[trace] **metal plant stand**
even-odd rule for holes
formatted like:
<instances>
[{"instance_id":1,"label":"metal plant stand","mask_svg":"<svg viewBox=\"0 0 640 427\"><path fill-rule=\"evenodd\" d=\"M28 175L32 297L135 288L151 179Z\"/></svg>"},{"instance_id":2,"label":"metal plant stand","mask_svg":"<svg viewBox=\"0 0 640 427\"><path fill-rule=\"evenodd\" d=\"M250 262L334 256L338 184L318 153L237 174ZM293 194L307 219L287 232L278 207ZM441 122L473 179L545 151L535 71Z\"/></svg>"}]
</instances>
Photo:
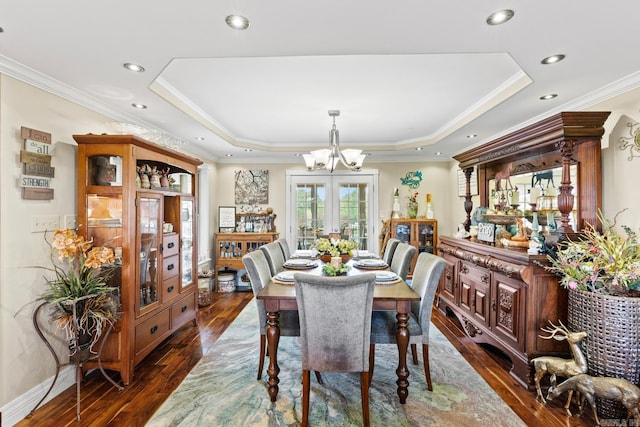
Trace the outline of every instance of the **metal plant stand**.
<instances>
[{"instance_id":1,"label":"metal plant stand","mask_svg":"<svg viewBox=\"0 0 640 427\"><path fill-rule=\"evenodd\" d=\"M79 422L81 418L80 411L80 384L82 380L82 365L84 361L80 354L78 339L78 332L77 303L82 300L93 296L88 296L80 299L64 301L72 306L73 314L73 320L75 328L74 347L76 350L76 354L72 355L69 363L61 363L55 351L43 333L38 323L38 315L40 311L49 302L44 302L39 305L34 312L33 317L33 323L37 333L49 350L56 364L56 370L54 378L48 390L31 411L27 417L31 417L46 398L53 388L58 378L61 367L74 363L76 366L76 399L77 419ZM120 391L124 389L107 374L103 368L101 361L101 356L104 345L107 340L110 333L113 328L112 324L108 321L108 327L98 349L97 355L95 357L102 375L115 387Z\"/></svg>"}]
</instances>

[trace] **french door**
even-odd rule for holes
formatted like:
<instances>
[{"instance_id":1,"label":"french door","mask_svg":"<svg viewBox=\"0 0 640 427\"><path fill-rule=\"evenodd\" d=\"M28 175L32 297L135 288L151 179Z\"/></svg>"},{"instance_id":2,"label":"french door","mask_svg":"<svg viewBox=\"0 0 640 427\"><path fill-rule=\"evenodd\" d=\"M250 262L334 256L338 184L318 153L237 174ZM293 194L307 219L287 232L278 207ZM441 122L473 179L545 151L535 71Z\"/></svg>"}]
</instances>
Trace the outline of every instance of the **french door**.
<instances>
[{"instance_id":1,"label":"french door","mask_svg":"<svg viewBox=\"0 0 640 427\"><path fill-rule=\"evenodd\" d=\"M332 233L340 233L342 237L354 240L357 244L357 248L374 252L378 251L376 215L378 208L377 190L378 186L378 171L364 171L359 172L337 171L330 173L298 171L287 171L286 177L287 235L287 240L293 249L309 249L317 238Z\"/></svg>"}]
</instances>

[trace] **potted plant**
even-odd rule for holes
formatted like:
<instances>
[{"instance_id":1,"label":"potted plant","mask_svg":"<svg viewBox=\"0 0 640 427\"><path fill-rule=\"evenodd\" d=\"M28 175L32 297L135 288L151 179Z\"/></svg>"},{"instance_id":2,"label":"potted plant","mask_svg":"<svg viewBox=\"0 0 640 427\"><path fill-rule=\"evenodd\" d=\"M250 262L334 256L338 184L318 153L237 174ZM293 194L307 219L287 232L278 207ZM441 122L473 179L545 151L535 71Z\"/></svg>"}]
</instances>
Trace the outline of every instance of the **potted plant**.
<instances>
[{"instance_id":1,"label":"potted plant","mask_svg":"<svg viewBox=\"0 0 640 427\"><path fill-rule=\"evenodd\" d=\"M568 309L568 325L570 330L587 332L587 337L579 344L587 359L588 373L593 376L602 376L623 378L635 384L640 382L640 322L640 247L636 232L625 226L621 226L624 233L615 232L615 222L611 224L598 215L604 231L600 232L592 225L588 225L578 240L562 242L557 253L548 256L550 264L544 268L559 276L559 283L569 290ZM626 414L623 406L604 400L596 405L600 416L611 418L621 418Z\"/></svg>"},{"instance_id":2,"label":"potted plant","mask_svg":"<svg viewBox=\"0 0 640 427\"><path fill-rule=\"evenodd\" d=\"M352 250L356 248L356 244L353 240L343 239L338 239L318 238L315 243L315 247L319 254L321 260L325 262L329 262L331 257L342 256L342 262L345 263L352 257Z\"/></svg>"},{"instance_id":3,"label":"potted plant","mask_svg":"<svg viewBox=\"0 0 640 427\"><path fill-rule=\"evenodd\" d=\"M58 329L64 331L69 344L71 355L75 355L78 350L91 349L99 339L105 326L114 322L117 318L118 310L116 300L113 293L116 289L106 283L113 272L115 260L113 250L107 247L92 247L92 241L79 236L73 230L55 230L52 242L47 241L51 247L51 267L38 267L53 272L54 278L45 278L48 286L38 299L50 303L52 307L51 319ZM53 255L57 253L58 263Z\"/></svg>"}]
</instances>

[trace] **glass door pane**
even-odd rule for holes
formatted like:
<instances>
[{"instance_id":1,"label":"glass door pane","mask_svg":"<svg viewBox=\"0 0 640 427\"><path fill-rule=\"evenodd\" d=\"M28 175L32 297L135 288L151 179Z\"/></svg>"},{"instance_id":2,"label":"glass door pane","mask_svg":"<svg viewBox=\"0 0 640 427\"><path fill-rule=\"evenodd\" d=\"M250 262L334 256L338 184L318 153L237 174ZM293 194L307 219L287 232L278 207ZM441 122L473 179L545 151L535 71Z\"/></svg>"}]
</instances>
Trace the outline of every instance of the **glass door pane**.
<instances>
[{"instance_id":1,"label":"glass door pane","mask_svg":"<svg viewBox=\"0 0 640 427\"><path fill-rule=\"evenodd\" d=\"M326 234L324 229L326 221L325 215L326 211L325 201L326 189L325 184L309 183L297 183L295 193L295 201L297 237L295 247L298 249L306 249L311 248L318 235Z\"/></svg>"},{"instance_id":2,"label":"glass door pane","mask_svg":"<svg viewBox=\"0 0 640 427\"><path fill-rule=\"evenodd\" d=\"M180 226L181 248L181 285L183 288L194 282L193 281L193 200L189 199L182 199L180 203Z\"/></svg>"},{"instance_id":3,"label":"glass door pane","mask_svg":"<svg viewBox=\"0 0 640 427\"><path fill-rule=\"evenodd\" d=\"M334 174L303 173L297 174L293 171L287 171L287 186L290 190L286 197L288 230L286 238L290 242L295 242L295 249L310 249L319 236L331 233L338 233L357 242L359 249L377 252L377 240L370 237L376 236L375 221L378 204L374 189L377 184L378 174L374 171L370 173L363 172L357 173L334 171Z\"/></svg>"},{"instance_id":4,"label":"glass door pane","mask_svg":"<svg viewBox=\"0 0 640 427\"><path fill-rule=\"evenodd\" d=\"M159 235L162 226L161 205L161 201L160 196L153 195L147 196L138 194L138 222L139 274L138 293L137 293L140 310L158 302L158 281Z\"/></svg>"},{"instance_id":5,"label":"glass door pane","mask_svg":"<svg viewBox=\"0 0 640 427\"><path fill-rule=\"evenodd\" d=\"M369 233L368 227L369 221L369 186L365 183L338 183L339 204L338 221L340 228L340 234L345 238L354 240L357 244L357 249L361 250L365 250L369 249L368 239Z\"/></svg>"}]
</instances>

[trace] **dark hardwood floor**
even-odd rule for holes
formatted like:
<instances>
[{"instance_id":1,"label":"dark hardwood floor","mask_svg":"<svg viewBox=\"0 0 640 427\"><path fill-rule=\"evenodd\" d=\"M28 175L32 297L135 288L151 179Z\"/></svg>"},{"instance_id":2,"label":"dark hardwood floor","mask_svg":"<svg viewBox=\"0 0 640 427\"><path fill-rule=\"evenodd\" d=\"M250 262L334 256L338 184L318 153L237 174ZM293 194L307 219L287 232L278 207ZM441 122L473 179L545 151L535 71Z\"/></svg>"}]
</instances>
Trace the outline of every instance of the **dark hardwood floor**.
<instances>
[{"instance_id":1,"label":"dark hardwood floor","mask_svg":"<svg viewBox=\"0 0 640 427\"><path fill-rule=\"evenodd\" d=\"M20 422L16 426L143 426L212 345L253 297L252 293L214 293L212 305L199 309L197 327L190 324L181 329L169 338L136 367L134 378L129 386L119 392L105 380L98 371L89 372L81 386L81 422L76 422L76 396L75 387L71 387L37 410L33 416ZM453 320L442 315L438 310L434 310L433 322L483 377L522 419L528 426L592 426L596 424L586 414L579 418L565 416L562 406L565 400L552 402L549 406L543 406L535 400L535 393L524 389L508 374L508 361L478 346L464 335Z\"/></svg>"}]
</instances>

